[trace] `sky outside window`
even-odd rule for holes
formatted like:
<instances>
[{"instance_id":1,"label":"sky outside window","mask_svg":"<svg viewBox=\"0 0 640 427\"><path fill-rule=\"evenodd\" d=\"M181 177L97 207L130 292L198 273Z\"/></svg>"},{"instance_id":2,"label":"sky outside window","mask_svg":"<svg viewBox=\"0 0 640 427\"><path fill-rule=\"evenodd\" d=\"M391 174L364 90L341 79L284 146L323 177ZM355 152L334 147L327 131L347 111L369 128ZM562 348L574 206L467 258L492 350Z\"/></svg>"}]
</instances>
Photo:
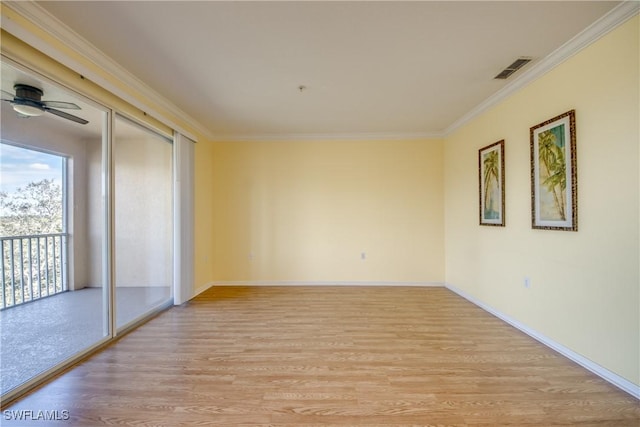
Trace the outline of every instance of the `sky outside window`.
<instances>
[{"instance_id":1,"label":"sky outside window","mask_svg":"<svg viewBox=\"0 0 640 427\"><path fill-rule=\"evenodd\" d=\"M10 194L15 192L19 188L24 188L28 183L41 181L44 179L53 179L56 184L62 185L63 162L63 158L60 156L49 154L38 151L19 147L3 143L0 143L0 191Z\"/></svg>"},{"instance_id":2,"label":"sky outside window","mask_svg":"<svg viewBox=\"0 0 640 427\"><path fill-rule=\"evenodd\" d=\"M64 157L0 142L0 236L11 236L61 232L63 228L63 189Z\"/></svg>"}]
</instances>

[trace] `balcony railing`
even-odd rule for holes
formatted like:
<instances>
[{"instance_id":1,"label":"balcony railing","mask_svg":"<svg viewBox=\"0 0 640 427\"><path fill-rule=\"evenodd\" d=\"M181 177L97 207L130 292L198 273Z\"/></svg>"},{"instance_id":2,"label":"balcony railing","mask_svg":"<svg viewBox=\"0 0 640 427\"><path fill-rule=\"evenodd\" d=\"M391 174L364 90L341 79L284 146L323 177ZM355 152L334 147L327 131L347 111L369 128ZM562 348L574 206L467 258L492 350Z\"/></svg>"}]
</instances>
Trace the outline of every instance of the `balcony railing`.
<instances>
[{"instance_id":1,"label":"balcony railing","mask_svg":"<svg viewBox=\"0 0 640 427\"><path fill-rule=\"evenodd\" d=\"M68 289L67 266L67 242L68 234L63 233L37 235L0 237L2 260L0 264L1 289L0 310L63 292Z\"/></svg>"}]
</instances>

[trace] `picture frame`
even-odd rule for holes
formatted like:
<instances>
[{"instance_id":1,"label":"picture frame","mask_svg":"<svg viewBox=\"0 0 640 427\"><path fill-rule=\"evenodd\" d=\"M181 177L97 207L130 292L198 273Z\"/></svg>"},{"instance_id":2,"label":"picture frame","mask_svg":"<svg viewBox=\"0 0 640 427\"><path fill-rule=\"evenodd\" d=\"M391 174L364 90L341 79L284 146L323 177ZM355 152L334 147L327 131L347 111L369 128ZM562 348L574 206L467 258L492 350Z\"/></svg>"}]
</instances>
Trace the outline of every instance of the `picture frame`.
<instances>
[{"instance_id":1,"label":"picture frame","mask_svg":"<svg viewBox=\"0 0 640 427\"><path fill-rule=\"evenodd\" d=\"M505 141L501 140L479 149L478 154L479 190L479 225L505 227L505 168L504 155Z\"/></svg>"},{"instance_id":2,"label":"picture frame","mask_svg":"<svg viewBox=\"0 0 640 427\"><path fill-rule=\"evenodd\" d=\"M532 229L538 229L572 231L578 231L577 176L576 128L575 110L570 110L530 128L531 197L531 211Z\"/></svg>"}]
</instances>

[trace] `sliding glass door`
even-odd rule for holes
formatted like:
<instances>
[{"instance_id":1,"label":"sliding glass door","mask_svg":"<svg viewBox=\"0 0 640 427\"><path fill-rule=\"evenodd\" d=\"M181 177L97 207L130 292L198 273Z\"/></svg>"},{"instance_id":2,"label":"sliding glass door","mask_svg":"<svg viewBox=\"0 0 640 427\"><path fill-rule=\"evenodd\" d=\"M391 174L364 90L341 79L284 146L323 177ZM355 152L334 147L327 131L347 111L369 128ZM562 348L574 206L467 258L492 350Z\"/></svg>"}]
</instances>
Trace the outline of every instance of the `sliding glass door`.
<instances>
[{"instance_id":1,"label":"sliding glass door","mask_svg":"<svg viewBox=\"0 0 640 427\"><path fill-rule=\"evenodd\" d=\"M3 57L1 63L2 98L8 101L0 103L2 122L0 129L0 332L0 390L3 401L10 401L104 343L173 302L174 264L174 147L171 139L130 120ZM56 102L54 112L38 106L39 99Z\"/></svg>"},{"instance_id":2,"label":"sliding glass door","mask_svg":"<svg viewBox=\"0 0 640 427\"><path fill-rule=\"evenodd\" d=\"M172 301L173 266L173 145L171 140L116 114L114 125L113 159L114 213L115 295L116 327L120 329L139 319L148 312L168 304Z\"/></svg>"},{"instance_id":3,"label":"sliding glass door","mask_svg":"<svg viewBox=\"0 0 640 427\"><path fill-rule=\"evenodd\" d=\"M111 334L109 319L109 285L105 267L107 263L106 206L104 200L108 142L107 127L110 112L96 104L12 63L1 62L2 98L10 101L1 103L0 152L0 238L2 258L0 262L0 326L2 342L0 354L1 391L3 396L9 393L18 393L49 373L56 366L66 363L108 339ZM21 109L20 96L56 101L54 114L34 107L30 110Z\"/></svg>"}]
</instances>

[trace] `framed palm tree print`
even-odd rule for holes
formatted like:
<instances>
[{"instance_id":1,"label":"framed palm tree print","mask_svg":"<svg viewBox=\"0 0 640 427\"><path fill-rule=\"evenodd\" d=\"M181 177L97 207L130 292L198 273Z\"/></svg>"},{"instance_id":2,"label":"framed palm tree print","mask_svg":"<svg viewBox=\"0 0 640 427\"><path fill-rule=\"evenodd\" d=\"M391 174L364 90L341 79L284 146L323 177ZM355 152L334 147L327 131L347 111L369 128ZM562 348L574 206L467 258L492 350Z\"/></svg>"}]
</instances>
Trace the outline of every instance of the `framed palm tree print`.
<instances>
[{"instance_id":1,"label":"framed palm tree print","mask_svg":"<svg viewBox=\"0 0 640 427\"><path fill-rule=\"evenodd\" d=\"M479 224L490 226L505 226L505 191L504 140L502 140L480 149L478 157L479 175Z\"/></svg>"},{"instance_id":2,"label":"framed palm tree print","mask_svg":"<svg viewBox=\"0 0 640 427\"><path fill-rule=\"evenodd\" d=\"M577 231L577 175L575 110L572 110L530 128L531 189L531 204L532 228L571 231Z\"/></svg>"}]
</instances>

